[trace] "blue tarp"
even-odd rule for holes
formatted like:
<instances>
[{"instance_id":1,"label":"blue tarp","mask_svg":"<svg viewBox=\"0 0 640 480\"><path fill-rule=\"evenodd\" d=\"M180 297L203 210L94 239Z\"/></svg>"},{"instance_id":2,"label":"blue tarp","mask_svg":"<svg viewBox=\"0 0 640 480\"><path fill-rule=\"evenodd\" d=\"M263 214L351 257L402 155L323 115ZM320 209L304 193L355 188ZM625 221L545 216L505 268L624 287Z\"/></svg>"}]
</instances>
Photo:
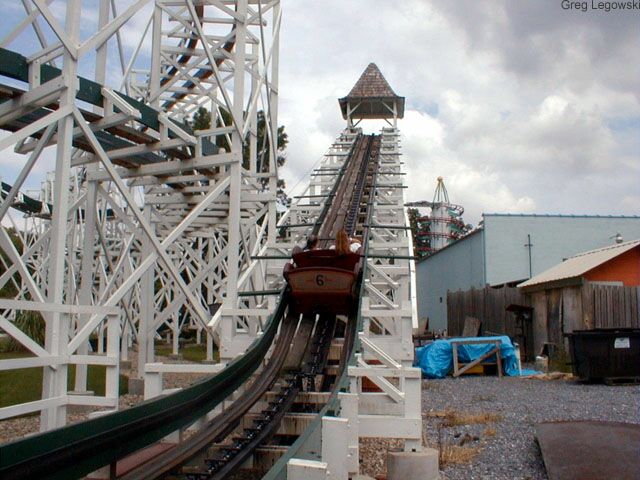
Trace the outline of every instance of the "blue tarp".
<instances>
[{"instance_id":1,"label":"blue tarp","mask_svg":"<svg viewBox=\"0 0 640 480\"><path fill-rule=\"evenodd\" d=\"M443 378L453 370L452 341L469 340L501 340L500 351L503 361L503 372L508 376L519 376L518 363L515 348L508 336L493 336L491 337L474 337L454 338L443 340L437 340L430 344L416 349L414 366L419 366L426 378ZM495 347L494 343L488 344L477 344L457 345L459 363L468 363L480 357ZM487 361L495 361L495 357L489 357Z\"/></svg>"}]
</instances>

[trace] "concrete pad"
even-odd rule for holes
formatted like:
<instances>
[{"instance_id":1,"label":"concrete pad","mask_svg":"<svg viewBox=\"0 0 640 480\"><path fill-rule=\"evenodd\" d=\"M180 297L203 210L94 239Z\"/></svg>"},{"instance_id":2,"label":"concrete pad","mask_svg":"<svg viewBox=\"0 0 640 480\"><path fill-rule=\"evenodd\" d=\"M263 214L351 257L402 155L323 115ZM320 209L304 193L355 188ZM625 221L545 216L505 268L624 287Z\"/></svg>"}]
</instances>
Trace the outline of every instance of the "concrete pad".
<instances>
[{"instance_id":1,"label":"concrete pad","mask_svg":"<svg viewBox=\"0 0 640 480\"><path fill-rule=\"evenodd\" d=\"M440 480L438 458L438 450L430 448L425 448L421 451L417 452L407 452L401 451L395 452L389 451L387 459L387 480L403 480L417 478L424 480Z\"/></svg>"},{"instance_id":2,"label":"concrete pad","mask_svg":"<svg viewBox=\"0 0 640 480\"><path fill-rule=\"evenodd\" d=\"M615 422L593 421L561 421L540 423L535 426L535 434L539 444L549 480L571 480L594 479L637 480L640 469L640 425Z\"/></svg>"}]
</instances>

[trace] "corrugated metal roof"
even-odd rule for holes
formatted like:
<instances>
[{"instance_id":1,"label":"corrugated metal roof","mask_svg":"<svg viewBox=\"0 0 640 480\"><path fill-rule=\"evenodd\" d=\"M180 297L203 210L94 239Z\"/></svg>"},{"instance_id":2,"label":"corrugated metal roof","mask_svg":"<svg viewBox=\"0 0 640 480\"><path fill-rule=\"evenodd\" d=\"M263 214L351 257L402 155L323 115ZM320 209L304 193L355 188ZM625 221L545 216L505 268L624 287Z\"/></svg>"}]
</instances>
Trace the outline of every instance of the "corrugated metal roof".
<instances>
[{"instance_id":1,"label":"corrugated metal roof","mask_svg":"<svg viewBox=\"0 0 640 480\"><path fill-rule=\"evenodd\" d=\"M640 245L640 239L609 246L579 254L568 259L518 285L519 288L528 287L545 283L578 277L614 258Z\"/></svg>"}]
</instances>

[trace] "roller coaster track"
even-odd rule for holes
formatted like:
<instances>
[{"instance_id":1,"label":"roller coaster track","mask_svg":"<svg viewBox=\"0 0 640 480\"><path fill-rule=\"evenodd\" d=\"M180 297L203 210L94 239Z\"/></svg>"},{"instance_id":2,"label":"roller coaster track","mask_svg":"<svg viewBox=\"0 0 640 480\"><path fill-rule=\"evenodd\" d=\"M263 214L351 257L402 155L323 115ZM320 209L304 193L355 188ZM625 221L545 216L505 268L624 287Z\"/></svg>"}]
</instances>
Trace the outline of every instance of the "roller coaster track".
<instances>
[{"instance_id":1,"label":"roller coaster track","mask_svg":"<svg viewBox=\"0 0 640 480\"><path fill-rule=\"evenodd\" d=\"M42 478L78 478L106 465L112 464L138 450L159 441L171 432L187 427L203 417L242 386L246 387L229 408L208 422L204 428L151 464L142 464L122 478L131 479L160 477L199 455L213 443L219 441L233 431L240 420L278 379L298 323L296 319L287 317L288 294L283 290L276 308L264 328L263 333L244 354L237 358L219 373L171 395L165 395L120 412L110 414L3 445L0 449L0 477L5 479ZM324 318L316 322L312 349L303 357L294 371L281 378L286 384L279 397L262 416L262 425L252 430L231 448L226 458L208 459L207 470L193 473L190 478L223 478L241 464L255 448L269 438L301 389L305 379L317 375L324 367L335 320ZM371 205L376 176L378 136L359 136L344 163L333 188L333 195L322 210L316 230L332 232L337 221L342 229L346 218L352 220L362 204ZM308 429L318 428L320 416L334 408L338 390L344 386L344 377L347 364L352 362L355 349L358 316L355 310L347 322L344 345L341 355L339 373L333 382L330 399ZM253 384L247 383L251 375L258 370L268 351L273 347L270 359ZM275 479L283 469L283 463L279 461L270 474ZM293 454L301 445L297 440L290 449ZM364 235L364 249L366 257L368 235ZM366 220L357 226L366 229ZM302 335L298 341L307 341Z\"/></svg>"},{"instance_id":2,"label":"roller coaster track","mask_svg":"<svg viewBox=\"0 0 640 480\"><path fill-rule=\"evenodd\" d=\"M298 202L277 221L277 162L264 163L260 157L274 153L278 127L278 72L281 12L279 1L157 1L135 52L122 48L121 33L146 0L136 0L120 15L114 2L101 0L96 34L87 37L80 0L69 0L63 29L43 0L18 26L1 43L32 54L26 56L0 48L0 127L11 134L0 138L1 150L10 146L27 160L15 180L0 184L1 212L19 231L23 220L27 226L22 253L3 228L0 242L13 263L0 279L21 289L14 300L2 299L0 326L37 356L2 362L2 369L43 368L43 399L0 409L0 419L39 411L42 434L0 445L0 478L78 478L93 472L92 477L134 479L166 477L193 480L228 478L252 456L270 480L284 478L289 458L321 460L332 469L357 472L358 438L399 433L415 441L418 424L415 381L405 389L411 342L405 342L414 314L411 308L412 271L407 256L402 192L395 175L402 175L396 124L405 106L402 96L383 97L390 126L379 136L364 136L353 126L358 107L348 109L347 128L333 144ZM362 238L364 257L357 304L348 315L292 315L293 295L287 290L280 272L293 247L313 232L326 248L340 229ZM217 343L222 365L169 365L154 362L154 337L169 327L178 353L178 337L186 325L207 334L207 359ZM118 372L133 335L138 346L138 383L144 373L145 394L154 398L124 411L93 412L87 422L66 426L70 406L83 405L118 410ZM44 348L17 332L11 323L20 312L42 311L48 328ZM36 177L33 166L55 149L56 169L47 178L40 200L18 190ZM77 366L73 393L67 387L72 365L105 365L105 396L88 393L86 372ZM162 374L175 371L218 372L177 392L163 393ZM360 407L365 377L377 386L390 415ZM117 44L126 96L106 86L114 71L107 43ZM202 104L215 109L215 125L195 133L187 121ZM36 51L13 40L31 23L43 49ZM318 439L348 429L337 448L319 454ZM47 21L61 42L49 45L39 32L38 20ZM93 334L108 340L92 355L88 343ZM77 76L96 58L93 80ZM263 117L266 128L262 145L257 145ZM27 219L15 219L9 208L23 212ZM139 51L150 43L151 55Z\"/></svg>"},{"instance_id":3,"label":"roller coaster track","mask_svg":"<svg viewBox=\"0 0 640 480\"><path fill-rule=\"evenodd\" d=\"M154 140L141 132L121 127L110 129L111 136L98 131L98 139L105 150L112 148L124 148L133 144L143 144ZM28 81L28 63L25 56L0 48L0 74L25 82ZM54 205L36 199L22 193L17 195L18 200L12 202L12 208L29 215L49 217ZM80 86L83 91L79 93L78 99L101 107L101 85L80 77ZM50 105L16 119L12 122L2 124L2 128L11 131L19 130L23 126L43 117L50 111L58 107ZM148 128L158 129L157 112L131 97L119 93L118 95L131 105L144 112L146 121L141 122ZM0 87L0 103L18 97L24 93L19 89L5 85ZM41 65L42 82L45 82L61 75L60 69L47 65ZM163 105L163 110L168 111L190 93L186 92L176 92ZM153 154L132 156L142 164L158 162L164 160ZM162 87L178 74L178 70L175 66L170 68L160 82ZM210 68L198 70L194 75L195 79L204 80L211 76L214 71ZM229 52L235 47L234 25L230 33L231 40L224 43L221 50ZM1 181L0 190L0 199L7 198L13 186ZM187 50L195 50L200 39L191 37L187 43ZM195 5L195 10L201 25L204 12L204 5ZM187 53L178 57L177 64L184 65L193 57ZM189 79L182 87L189 92L197 86ZM88 120L98 120L97 115L83 110L83 116ZM206 142L204 153L211 153L217 149L210 142ZM88 151L92 151L91 147L84 143L76 143L75 146ZM177 157L186 159L181 152L175 151ZM217 68L222 64L223 59L217 59L216 64ZM181 125L187 132L192 130L186 125ZM130 167L129 161L120 163ZM36 133L33 137L38 138L40 133Z\"/></svg>"}]
</instances>

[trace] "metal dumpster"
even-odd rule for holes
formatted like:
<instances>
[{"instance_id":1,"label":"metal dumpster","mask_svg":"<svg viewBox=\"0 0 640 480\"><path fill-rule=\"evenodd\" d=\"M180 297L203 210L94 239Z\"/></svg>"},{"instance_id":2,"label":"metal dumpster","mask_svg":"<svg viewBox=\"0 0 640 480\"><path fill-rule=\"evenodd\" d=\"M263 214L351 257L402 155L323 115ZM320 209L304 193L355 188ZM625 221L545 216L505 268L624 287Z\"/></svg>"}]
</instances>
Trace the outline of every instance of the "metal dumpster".
<instances>
[{"instance_id":1,"label":"metal dumpster","mask_svg":"<svg viewBox=\"0 0 640 480\"><path fill-rule=\"evenodd\" d=\"M568 335L574 375L585 381L604 381L608 383L635 382L640 382L640 329L634 328L602 328L590 330L578 330Z\"/></svg>"}]
</instances>

